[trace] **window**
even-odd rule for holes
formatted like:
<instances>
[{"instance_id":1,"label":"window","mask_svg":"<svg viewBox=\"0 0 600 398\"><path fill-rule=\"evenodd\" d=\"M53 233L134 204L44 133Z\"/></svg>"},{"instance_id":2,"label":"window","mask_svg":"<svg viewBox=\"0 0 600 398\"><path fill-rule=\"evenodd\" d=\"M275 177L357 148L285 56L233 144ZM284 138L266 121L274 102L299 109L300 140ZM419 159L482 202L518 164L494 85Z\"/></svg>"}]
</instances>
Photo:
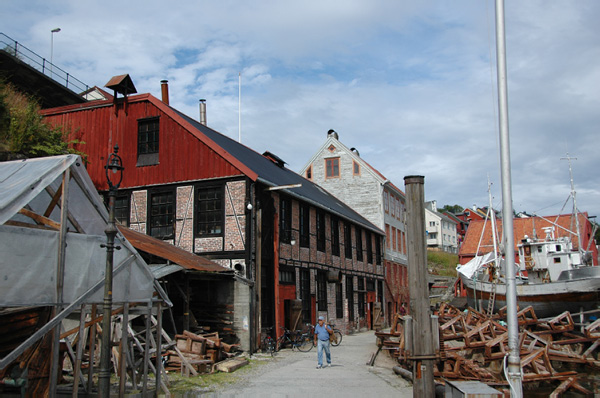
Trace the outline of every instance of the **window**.
<instances>
[{"instance_id":1,"label":"window","mask_svg":"<svg viewBox=\"0 0 600 398\"><path fill-rule=\"evenodd\" d=\"M382 262L381 244L381 240L380 236L376 236L375 238L376 250L376 256L375 254L376 260L376 264L381 264Z\"/></svg>"},{"instance_id":2,"label":"window","mask_svg":"<svg viewBox=\"0 0 600 398\"><path fill-rule=\"evenodd\" d=\"M371 233L369 232L365 232L366 238L366 243L367 259L367 263L373 263L373 255L372 244Z\"/></svg>"},{"instance_id":3,"label":"window","mask_svg":"<svg viewBox=\"0 0 600 398\"><path fill-rule=\"evenodd\" d=\"M363 261L363 253L362 236L362 232L359 228L355 228L356 240L356 253L357 261Z\"/></svg>"},{"instance_id":4,"label":"window","mask_svg":"<svg viewBox=\"0 0 600 398\"><path fill-rule=\"evenodd\" d=\"M300 233L299 242L301 247L310 247L310 209L308 205L301 203L299 208L300 218L299 220L300 224Z\"/></svg>"},{"instance_id":5,"label":"window","mask_svg":"<svg viewBox=\"0 0 600 398\"><path fill-rule=\"evenodd\" d=\"M352 247L351 232L351 228L350 224L346 223L344 223L344 237L345 253L345 257L349 259L352 259Z\"/></svg>"},{"instance_id":6,"label":"window","mask_svg":"<svg viewBox=\"0 0 600 398\"><path fill-rule=\"evenodd\" d=\"M280 265L279 270L279 282L282 284L290 284L295 285L296 279L295 268L290 266Z\"/></svg>"},{"instance_id":7,"label":"window","mask_svg":"<svg viewBox=\"0 0 600 398\"><path fill-rule=\"evenodd\" d=\"M305 177L310 180L312 180L312 166L313 165L309 166L305 173Z\"/></svg>"},{"instance_id":8,"label":"window","mask_svg":"<svg viewBox=\"0 0 600 398\"><path fill-rule=\"evenodd\" d=\"M341 255L340 254L340 250L339 231L339 222L337 218L333 216L331 216L331 235L332 255L337 256Z\"/></svg>"},{"instance_id":9,"label":"window","mask_svg":"<svg viewBox=\"0 0 600 398\"><path fill-rule=\"evenodd\" d=\"M300 297L302 301L302 314L303 322L307 323L311 322L311 309L310 286L310 271L307 269L300 269Z\"/></svg>"},{"instance_id":10,"label":"window","mask_svg":"<svg viewBox=\"0 0 600 398\"><path fill-rule=\"evenodd\" d=\"M358 316L364 318L365 316L365 293L364 278L362 277L358 277Z\"/></svg>"},{"instance_id":11,"label":"window","mask_svg":"<svg viewBox=\"0 0 600 398\"><path fill-rule=\"evenodd\" d=\"M280 241L284 243L291 243L291 238L292 216L291 201L289 198L281 197L280 204Z\"/></svg>"},{"instance_id":12,"label":"window","mask_svg":"<svg viewBox=\"0 0 600 398\"><path fill-rule=\"evenodd\" d=\"M343 302L342 291L343 293L342 284L340 283L336 283L335 287L336 295L336 318L343 318Z\"/></svg>"},{"instance_id":13,"label":"window","mask_svg":"<svg viewBox=\"0 0 600 398\"><path fill-rule=\"evenodd\" d=\"M396 201L395 196L391 195L390 196L390 200L389 198L390 204L389 202L391 216L394 217L395 217L396 208L395 205Z\"/></svg>"},{"instance_id":14,"label":"window","mask_svg":"<svg viewBox=\"0 0 600 398\"><path fill-rule=\"evenodd\" d=\"M197 189L196 194L196 237L202 237L221 236L223 232L224 213L223 190L221 185L216 187L202 187Z\"/></svg>"},{"instance_id":15,"label":"window","mask_svg":"<svg viewBox=\"0 0 600 398\"><path fill-rule=\"evenodd\" d=\"M339 169L339 158L330 158L325 160L326 162L326 178L335 178L340 176Z\"/></svg>"},{"instance_id":16,"label":"window","mask_svg":"<svg viewBox=\"0 0 600 398\"><path fill-rule=\"evenodd\" d=\"M348 320L353 322L354 318L354 296L353 277L351 276L346 276L346 295L348 302Z\"/></svg>"},{"instance_id":17,"label":"window","mask_svg":"<svg viewBox=\"0 0 600 398\"><path fill-rule=\"evenodd\" d=\"M156 118L142 119L138 120L138 153L137 166L141 166L158 164L159 142L159 117L154 117Z\"/></svg>"},{"instance_id":18,"label":"window","mask_svg":"<svg viewBox=\"0 0 600 398\"><path fill-rule=\"evenodd\" d=\"M436 223L435 225L435 221L430 221L429 224L430 227L435 227Z\"/></svg>"},{"instance_id":19,"label":"window","mask_svg":"<svg viewBox=\"0 0 600 398\"><path fill-rule=\"evenodd\" d=\"M384 191L384 210L387 214L389 211L389 193L386 191Z\"/></svg>"},{"instance_id":20,"label":"window","mask_svg":"<svg viewBox=\"0 0 600 398\"><path fill-rule=\"evenodd\" d=\"M390 229L390 225L388 224L386 224L386 246L389 250L391 247L391 240Z\"/></svg>"},{"instance_id":21,"label":"window","mask_svg":"<svg viewBox=\"0 0 600 398\"><path fill-rule=\"evenodd\" d=\"M115 218L120 224L125 226L129 226L129 217L130 213L129 202L129 194L125 195L117 195L115 199Z\"/></svg>"},{"instance_id":22,"label":"window","mask_svg":"<svg viewBox=\"0 0 600 398\"><path fill-rule=\"evenodd\" d=\"M318 311L327 311L327 287L326 272L322 271L317 271L317 291Z\"/></svg>"},{"instance_id":23,"label":"window","mask_svg":"<svg viewBox=\"0 0 600 398\"><path fill-rule=\"evenodd\" d=\"M174 238L174 225L173 227L175 210L174 193L173 191L168 191L164 192L159 192L151 193L150 198L150 222L149 235L156 238L166 240Z\"/></svg>"},{"instance_id":24,"label":"window","mask_svg":"<svg viewBox=\"0 0 600 398\"><path fill-rule=\"evenodd\" d=\"M355 161L353 161L353 175L360 175L360 164Z\"/></svg>"},{"instance_id":25,"label":"window","mask_svg":"<svg viewBox=\"0 0 600 398\"><path fill-rule=\"evenodd\" d=\"M317 210L316 224L317 240L317 250L323 252L325 251L325 215L323 211Z\"/></svg>"},{"instance_id":26,"label":"window","mask_svg":"<svg viewBox=\"0 0 600 398\"><path fill-rule=\"evenodd\" d=\"M375 290L375 280L371 278L367 278L366 285L366 290L370 292L376 291Z\"/></svg>"}]
</instances>

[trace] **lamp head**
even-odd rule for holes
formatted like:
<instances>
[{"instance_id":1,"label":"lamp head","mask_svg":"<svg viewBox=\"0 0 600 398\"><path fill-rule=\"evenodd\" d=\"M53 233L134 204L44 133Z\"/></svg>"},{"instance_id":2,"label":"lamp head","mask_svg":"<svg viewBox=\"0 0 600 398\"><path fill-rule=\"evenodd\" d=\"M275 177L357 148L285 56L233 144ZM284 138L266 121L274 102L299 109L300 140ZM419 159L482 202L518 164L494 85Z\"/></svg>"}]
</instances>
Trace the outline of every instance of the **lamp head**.
<instances>
[{"instance_id":1,"label":"lamp head","mask_svg":"<svg viewBox=\"0 0 600 398\"><path fill-rule=\"evenodd\" d=\"M109 189L118 189L122 181L124 168L122 165L122 160L118 153L119 147L115 144L113 153L109 155L106 166L105 165L106 172L106 176L109 187ZM117 172L120 175L116 176Z\"/></svg>"}]
</instances>

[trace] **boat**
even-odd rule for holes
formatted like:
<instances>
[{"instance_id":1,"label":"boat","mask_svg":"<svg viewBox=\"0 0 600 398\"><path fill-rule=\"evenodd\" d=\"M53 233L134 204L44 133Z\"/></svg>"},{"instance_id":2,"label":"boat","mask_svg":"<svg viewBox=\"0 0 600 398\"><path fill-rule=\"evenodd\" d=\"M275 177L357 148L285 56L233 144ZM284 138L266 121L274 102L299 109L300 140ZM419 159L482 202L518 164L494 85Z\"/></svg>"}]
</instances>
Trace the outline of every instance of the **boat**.
<instances>
[{"instance_id":1,"label":"boat","mask_svg":"<svg viewBox=\"0 0 600 398\"><path fill-rule=\"evenodd\" d=\"M572 240L569 236L556 237L556 227L545 227L543 238L524 236L518 246L519 262L516 277L517 304L521 310L531 305L537 317L544 318L557 316L566 311L574 313L596 310L600 301L600 267L593 265L591 253L574 249ZM506 279L504 271L506 262L500 259L493 251L483 256L478 256L467 263L457 268L467 296L467 304L473 308L494 313L506 305Z\"/></svg>"}]
</instances>

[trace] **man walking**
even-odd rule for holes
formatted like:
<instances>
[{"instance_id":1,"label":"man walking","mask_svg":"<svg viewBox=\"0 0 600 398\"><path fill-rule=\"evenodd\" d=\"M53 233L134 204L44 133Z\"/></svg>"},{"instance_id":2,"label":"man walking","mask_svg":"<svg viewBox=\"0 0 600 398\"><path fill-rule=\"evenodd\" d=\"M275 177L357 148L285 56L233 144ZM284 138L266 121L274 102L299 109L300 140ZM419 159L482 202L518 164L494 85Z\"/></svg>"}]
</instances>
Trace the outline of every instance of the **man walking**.
<instances>
[{"instance_id":1,"label":"man walking","mask_svg":"<svg viewBox=\"0 0 600 398\"><path fill-rule=\"evenodd\" d=\"M323 368L323 350L326 353L327 367L331 367L331 359L329 337L333 332L333 331L328 325L324 325L324 317L319 315L318 323L315 327L315 334L314 339L317 346L318 352L318 362L317 369Z\"/></svg>"}]
</instances>

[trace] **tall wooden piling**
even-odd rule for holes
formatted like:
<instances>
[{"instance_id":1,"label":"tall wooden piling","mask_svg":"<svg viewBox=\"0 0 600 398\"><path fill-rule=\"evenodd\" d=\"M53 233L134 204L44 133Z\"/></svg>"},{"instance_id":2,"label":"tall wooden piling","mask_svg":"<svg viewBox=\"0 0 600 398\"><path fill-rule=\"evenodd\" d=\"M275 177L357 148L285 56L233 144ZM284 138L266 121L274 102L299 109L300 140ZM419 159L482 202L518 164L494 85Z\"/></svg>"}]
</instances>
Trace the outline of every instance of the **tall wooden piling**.
<instances>
[{"instance_id":1,"label":"tall wooden piling","mask_svg":"<svg viewBox=\"0 0 600 398\"><path fill-rule=\"evenodd\" d=\"M412 317L412 352L411 356L413 360L413 397L435 397L435 388L433 374L433 368L435 357L432 332L427 279L427 264L425 226L424 191L424 176L405 176L405 184L407 211L408 271L410 291L410 313Z\"/></svg>"}]
</instances>

